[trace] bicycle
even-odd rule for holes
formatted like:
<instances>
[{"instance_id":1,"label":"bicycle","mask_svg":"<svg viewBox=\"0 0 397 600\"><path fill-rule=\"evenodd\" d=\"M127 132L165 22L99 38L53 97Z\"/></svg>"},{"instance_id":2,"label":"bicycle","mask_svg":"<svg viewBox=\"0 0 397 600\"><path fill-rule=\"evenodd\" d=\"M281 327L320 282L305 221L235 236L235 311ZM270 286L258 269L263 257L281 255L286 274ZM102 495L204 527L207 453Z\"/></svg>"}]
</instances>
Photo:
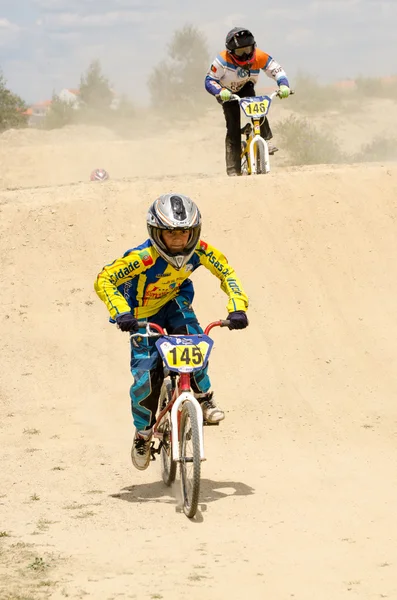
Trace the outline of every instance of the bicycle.
<instances>
[{"instance_id":1,"label":"bicycle","mask_svg":"<svg viewBox=\"0 0 397 600\"><path fill-rule=\"evenodd\" d=\"M241 134L246 137L241 143L241 175L266 174L270 172L270 166L269 151L267 141L260 135L260 127L269 112L271 103L275 96L281 97L279 89L268 95L241 98L233 93L228 101L239 101L241 112L251 121L241 128ZM292 89L290 95L295 94Z\"/></svg>"},{"instance_id":2,"label":"bicycle","mask_svg":"<svg viewBox=\"0 0 397 600\"><path fill-rule=\"evenodd\" d=\"M213 341L208 334L215 327L226 327L231 323L227 320L220 320L211 323L206 327L203 334L167 334L161 326L147 321L139 321L138 326L146 328L146 334L136 333L130 335L132 342L138 337L159 337L155 343L164 364L164 377L159 400L159 410L153 429L153 436L155 440L151 442L151 459L156 460L155 455L160 453L162 480L169 487L175 481L178 462L180 466L180 477L183 502L183 511L188 518L193 518L197 512L200 490L201 462L206 460L204 452L203 425L219 425L204 422L201 406L191 391L191 373L203 369L207 363L213 346ZM160 441L156 448L156 440Z\"/></svg>"}]
</instances>

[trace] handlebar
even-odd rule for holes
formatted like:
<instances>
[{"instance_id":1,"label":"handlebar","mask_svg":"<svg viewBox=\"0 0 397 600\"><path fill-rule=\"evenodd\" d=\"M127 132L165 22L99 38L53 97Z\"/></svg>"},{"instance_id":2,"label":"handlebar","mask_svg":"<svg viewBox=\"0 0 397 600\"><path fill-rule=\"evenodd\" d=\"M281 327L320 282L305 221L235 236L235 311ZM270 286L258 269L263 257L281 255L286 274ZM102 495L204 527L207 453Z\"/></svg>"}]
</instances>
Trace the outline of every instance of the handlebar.
<instances>
[{"instance_id":1,"label":"handlebar","mask_svg":"<svg viewBox=\"0 0 397 600\"><path fill-rule=\"evenodd\" d=\"M146 338L153 337L159 337L167 335L163 328L158 324L146 321L138 321L138 325L140 328L145 327L147 332L143 334L138 332L136 333L130 334L130 338L142 337ZM229 320L219 320L210 323L206 327L204 331L204 335L208 335L211 330L215 327L225 327L229 326L230 322Z\"/></svg>"},{"instance_id":2,"label":"handlebar","mask_svg":"<svg viewBox=\"0 0 397 600\"><path fill-rule=\"evenodd\" d=\"M229 100L223 101L226 102L237 101L244 100L245 100L249 97L241 97L236 94L232 94ZM280 97L280 90L276 90L269 95L269 96L271 100L276 96ZM294 95L295 91L291 89L290 91L290 95ZM219 97L219 95L216 96Z\"/></svg>"}]
</instances>

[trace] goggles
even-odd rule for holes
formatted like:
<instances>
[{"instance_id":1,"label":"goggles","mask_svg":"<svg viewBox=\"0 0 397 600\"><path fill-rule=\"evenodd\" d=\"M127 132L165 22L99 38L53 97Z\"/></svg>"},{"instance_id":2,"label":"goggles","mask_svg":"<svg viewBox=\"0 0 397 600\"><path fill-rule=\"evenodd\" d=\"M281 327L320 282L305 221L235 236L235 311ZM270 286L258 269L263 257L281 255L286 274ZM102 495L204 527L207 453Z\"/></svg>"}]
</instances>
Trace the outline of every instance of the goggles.
<instances>
[{"instance_id":1,"label":"goggles","mask_svg":"<svg viewBox=\"0 0 397 600\"><path fill-rule=\"evenodd\" d=\"M254 46L252 45L248 46L247 46L235 49L234 51L233 49L233 54L234 54L238 57L242 57L251 55L254 49Z\"/></svg>"}]
</instances>

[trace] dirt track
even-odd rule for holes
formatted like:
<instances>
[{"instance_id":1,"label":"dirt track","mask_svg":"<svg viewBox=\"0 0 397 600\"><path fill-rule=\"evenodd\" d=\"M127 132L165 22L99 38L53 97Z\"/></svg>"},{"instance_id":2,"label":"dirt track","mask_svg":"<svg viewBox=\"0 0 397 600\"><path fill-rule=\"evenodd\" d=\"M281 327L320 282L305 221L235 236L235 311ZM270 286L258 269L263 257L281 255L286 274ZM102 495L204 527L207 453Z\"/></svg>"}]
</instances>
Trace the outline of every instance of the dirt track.
<instances>
[{"instance_id":1,"label":"dirt track","mask_svg":"<svg viewBox=\"0 0 397 600\"><path fill-rule=\"evenodd\" d=\"M250 595L275 600L327 600L397 598L395 512L397 500L397 366L396 343L397 167L392 165L330 166L284 170L276 167L271 175L255 179L226 179L221 156L205 130L189 175L178 174L161 146L153 177L137 179L137 163L129 160L127 142L103 141L118 173L106 184L77 183L88 170L65 146L47 147L58 158L55 164L46 153L32 159L30 177L21 181L21 157L27 155L28 145L17 148L4 167L4 186L27 188L0 191L0 246L3 306L0 390L2 488L0 492L0 596L1 600L84 598L107 600L116 598L214 600ZM211 373L219 404L228 412L223 426L206 431L206 449L200 510L196 520L190 523L178 509L178 485L169 492L160 482L158 463L142 474L132 469L129 454L133 431L129 405L128 339L108 324L106 310L93 292L93 281L101 266L145 238L144 216L148 205L158 194L172 190L187 193L199 202L204 218L203 237L224 251L243 281L250 298L250 327L244 332L216 331ZM196 309L202 323L225 316L226 300L215 279L203 269L196 275ZM51 187L62 168L61 185ZM91 167L97 145L90 145ZM222 144L221 126L214 136Z\"/></svg>"}]
</instances>

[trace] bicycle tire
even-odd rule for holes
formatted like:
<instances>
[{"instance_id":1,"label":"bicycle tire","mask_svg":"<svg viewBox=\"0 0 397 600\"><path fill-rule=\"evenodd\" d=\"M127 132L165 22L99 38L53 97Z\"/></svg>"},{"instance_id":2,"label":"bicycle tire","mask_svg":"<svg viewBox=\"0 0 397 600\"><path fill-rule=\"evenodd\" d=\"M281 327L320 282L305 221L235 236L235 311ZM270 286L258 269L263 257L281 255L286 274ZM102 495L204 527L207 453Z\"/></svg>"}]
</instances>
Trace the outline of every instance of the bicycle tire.
<instances>
[{"instance_id":1,"label":"bicycle tire","mask_svg":"<svg viewBox=\"0 0 397 600\"><path fill-rule=\"evenodd\" d=\"M175 481L177 469L177 463L172 458L172 447L171 424L171 414L169 410L164 416L159 425L158 431L163 434L163 441L160 452L161 466L161 471L162 479L166 486L171 486L174 481ZM171 382L164 380L160 393L159 404L161 410L171 401L172 395L172 389Z\"/></svg>"},{"instance_id":2,"label":"bicycle tire","mask_svg":"<svg viewBox=\"0 0 397 600\"><path fill-rule=\"evenodd\" d=\"M266 170L265 157L264 152L261 146L258 143L256 150L256 173L259 174L267 174Z\"/></svg>"},{"instance_id":3,"label":"bicycle tire","mask_svg":"<svg viewBox=\"0 0 397 600\"><path fill-rule=\"evenodd\" d=\"M249 174L249 158L247 153L243 153L241 157L241 175L244 176L248 176Z\"/></svg>"},{"instance_id":4,"label":"bicycle tire","mask_svg":"<svg viewBox=\"0 0 397 600\"><path fill-rule=\"evenodd\" d=\"M188 518L193 518L196 513L198 505L200 490L201 464L199 428L195 406L188 400L183 403L181 414L180 429L180 465L181 487L183 502L183 511ZM188 442L191 442L191 451L188 450Z\"/></svg>"}]
</instances>

